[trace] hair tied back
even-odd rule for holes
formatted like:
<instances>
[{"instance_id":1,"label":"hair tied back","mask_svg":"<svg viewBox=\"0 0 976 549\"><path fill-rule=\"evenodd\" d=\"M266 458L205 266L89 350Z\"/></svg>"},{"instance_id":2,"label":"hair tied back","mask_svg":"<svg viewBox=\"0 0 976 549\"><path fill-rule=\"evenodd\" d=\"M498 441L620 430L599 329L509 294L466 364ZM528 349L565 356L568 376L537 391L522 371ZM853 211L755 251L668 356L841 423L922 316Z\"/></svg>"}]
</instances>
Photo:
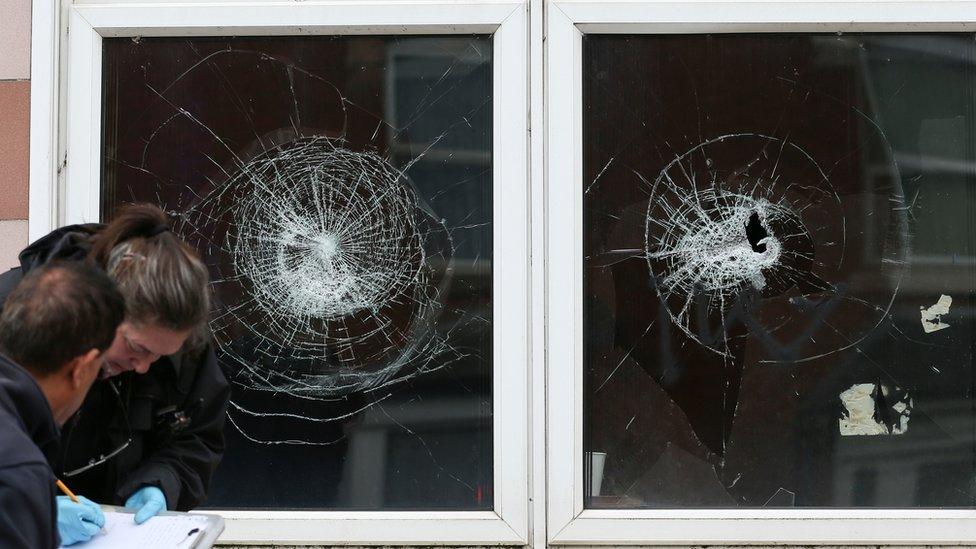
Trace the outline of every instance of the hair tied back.
<instances>
[{"instance_id":1,"label":"hair tied back","mask_svg":"<svg viewBox=\"0 0 976 549\"><path fill-rule=\"evenodd\" d=\"M171 230L170 226L166 223L161 224L157 225L150 230L147 235L148 238L151 238L165 232L169 232Z\"/></svg>"}]
</instances>

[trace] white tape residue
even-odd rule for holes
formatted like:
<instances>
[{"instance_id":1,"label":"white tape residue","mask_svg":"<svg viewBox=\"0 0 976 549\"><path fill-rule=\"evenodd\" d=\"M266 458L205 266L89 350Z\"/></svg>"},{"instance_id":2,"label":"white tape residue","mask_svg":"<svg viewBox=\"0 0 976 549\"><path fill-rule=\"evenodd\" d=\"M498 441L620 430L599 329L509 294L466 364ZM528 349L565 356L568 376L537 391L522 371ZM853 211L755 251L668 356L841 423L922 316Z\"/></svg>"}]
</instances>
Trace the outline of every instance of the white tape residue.
<instances>
[{"instance_id":1,"label":"white tape residue","mask_svg":"<svg viewBox=\"0 0 976 549\"><path fill-rule=\"evenodd\" d=\"M900 435L907 432L909 419L912 411L913 403L906 392L892 405L883 404L888 397L890 391L873 383L854 384L839 395L846 412L839 420L839 428L841 436L859 436ZM882 406L888 408L888 413L882 416L892 418L890 427L885 423L878 420L877 407L880 399Z\"/></svg>"},{"instance_id":2,"label":"white tape residue","mask_svg":"<svg viewBox=\"0 0 976 549\"><path fill-rule=\"evenodd\" d=\"M930 333L950 327L949 325L941 321L941 316L947 314L952 303L952 297L943 294L933 306L926 308L920 306L921 321L923 329L926 333Z\"/></svg>"},{"instance_id":3,"label":"white tape residue","mask_svg":"<svg viewBox=\"0 0 976 549\"><path fill-rule=\"evenodd\" d=\"M841 401L847 412L847 416L840 419L839 424L840 433L845 436L864 435L888 435L888 428L883 424L878 422L874 419L875 411L875 401L873 395L875 384L867 383L854 385L840 394Z\"/></svg>"}]
</instances>

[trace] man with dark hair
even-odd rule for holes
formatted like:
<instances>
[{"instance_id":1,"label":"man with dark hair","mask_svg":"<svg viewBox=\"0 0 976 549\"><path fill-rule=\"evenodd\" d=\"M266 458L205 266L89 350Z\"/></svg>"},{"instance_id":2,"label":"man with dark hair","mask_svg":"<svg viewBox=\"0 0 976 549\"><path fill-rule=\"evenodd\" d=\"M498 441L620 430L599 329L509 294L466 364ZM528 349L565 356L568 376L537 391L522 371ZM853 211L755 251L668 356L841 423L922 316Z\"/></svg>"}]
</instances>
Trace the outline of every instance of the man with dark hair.
<instances>
[{"instance_id":1,"label":"man with dark hair","mask_svg":"<svg viewBox=\"0 0 976 549\"><path fill-rule=\"evenodd\" d=\"M60 437L58 427L78 409L101 368L104 351L109 347L124 316L123 298L109 277L97 267L81 262L53 262L29 273L10 294L0 315L0 450L0 547L57 548L60 528L65 545L87 539L105 523L98 506L87 500L63 505L55 497L55 478L49 463L56 457Z\"/></svg>"}]
</instances>

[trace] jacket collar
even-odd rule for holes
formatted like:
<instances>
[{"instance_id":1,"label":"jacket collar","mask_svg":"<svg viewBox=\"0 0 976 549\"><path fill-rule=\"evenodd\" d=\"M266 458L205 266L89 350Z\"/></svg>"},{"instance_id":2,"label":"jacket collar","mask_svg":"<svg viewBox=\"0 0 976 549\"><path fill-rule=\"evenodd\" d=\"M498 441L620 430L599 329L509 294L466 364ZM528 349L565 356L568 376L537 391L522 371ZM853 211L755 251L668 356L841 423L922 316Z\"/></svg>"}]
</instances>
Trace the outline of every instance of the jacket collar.
<instances>
[{"instance_id":1,"label":"jacket collar","mask_svg":"<svg viewBox=\"0 0 976 549\"><path fill-rule=\"evenodd\" d=\"M56 457L60 438L60 433L47 400L40 387L28 371L0 353L0 406L9 407L12 414L20 419L25 431L46 457L49 463Z\"/></svg>"},{"instance_id":2,"label":"jacket collar","mask_svg":"<svg viewBox=\"0 0 976 549\"><path fill-rule=\"evenodd\" d=\"M56 259L65 260L79 260L85 258L91 248L93 236L105 226L101 224L81 224L62 227L53 231L24 249L19 255L19 260L24 273L35 267L39 266Z\"/></svg>"}]
</instances>

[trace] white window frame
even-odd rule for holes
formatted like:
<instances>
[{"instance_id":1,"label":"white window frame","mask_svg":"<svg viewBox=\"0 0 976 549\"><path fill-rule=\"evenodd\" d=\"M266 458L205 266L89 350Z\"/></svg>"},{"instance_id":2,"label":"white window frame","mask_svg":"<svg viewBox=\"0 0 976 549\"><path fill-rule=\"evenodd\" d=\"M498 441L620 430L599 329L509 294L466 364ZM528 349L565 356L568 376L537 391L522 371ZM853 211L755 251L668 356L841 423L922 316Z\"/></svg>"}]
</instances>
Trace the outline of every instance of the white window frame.
<instances>
[{"instance_id":1,"label":"white window frame","mask_svg":"<svg viewBox=\"0 0 976 549\"><path fill-rule=\"evenodd\" d=\"M555 545L828 544L832 545L879 544L963 544L976 542L976 510L814 509L773 510L586 510L583 504L583 352L582 101L582 36L587 33L642 33L647 34L743 32L976 31L976 2L968 1L797 1L785 0L722 1L590 1L554 0L546 6L546 112L547 282L548 290L547 315L548 539Z\"/></svg>"},{"instance_id":2,"label":"white window frame","mask_svg":"<svg viewBox=\"0 0 976 549\"><path fill-rule=\"evenodd\" d=\"M250 0L160 2L123 0L62 2L34 1L34 82L32 101L30 240L36 240L58 225L99 221L102 41L103 37L398 34L403 35L492 33L493 37L493 301L493 510L444 512L218 511L227 524L220 543L264 543L334 545L526 545L529 537L529 393L531 345L529 334L530 307L529 154L528 25L528 1L518 0L463 1L447 0L318 1Z\"/></svg>"}]
</instances>

